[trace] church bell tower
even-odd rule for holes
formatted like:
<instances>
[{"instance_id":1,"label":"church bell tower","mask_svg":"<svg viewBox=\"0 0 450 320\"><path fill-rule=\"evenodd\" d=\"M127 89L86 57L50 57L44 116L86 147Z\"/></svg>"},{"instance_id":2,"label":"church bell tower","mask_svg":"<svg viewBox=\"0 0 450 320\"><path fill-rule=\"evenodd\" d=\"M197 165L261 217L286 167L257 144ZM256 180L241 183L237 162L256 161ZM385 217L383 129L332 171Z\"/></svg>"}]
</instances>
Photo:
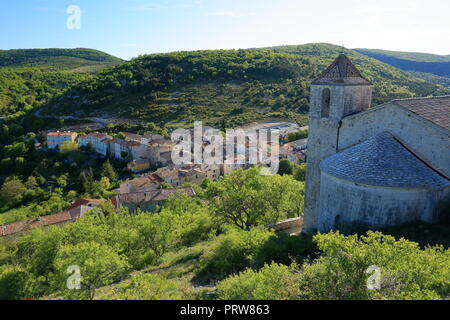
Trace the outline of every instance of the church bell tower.
<instances>
[{"instance_id":1,"label":"church bell tower","mask_svg":"<svg viewBox=\"0 0 450 320\"><path fill-rule=\"evenodd\" d=\"M306 185L304 219L304 233L311 233L317 230L317 220L319 212L320 172L319 164L325 158L338 152L338 144L341 121L346 116L366 110L370 108L372 96L372 84L365 78L361 74L345 54L341 54L336 59L312 84L310 90L309 128Z\"/></svg>"}]
</instances>

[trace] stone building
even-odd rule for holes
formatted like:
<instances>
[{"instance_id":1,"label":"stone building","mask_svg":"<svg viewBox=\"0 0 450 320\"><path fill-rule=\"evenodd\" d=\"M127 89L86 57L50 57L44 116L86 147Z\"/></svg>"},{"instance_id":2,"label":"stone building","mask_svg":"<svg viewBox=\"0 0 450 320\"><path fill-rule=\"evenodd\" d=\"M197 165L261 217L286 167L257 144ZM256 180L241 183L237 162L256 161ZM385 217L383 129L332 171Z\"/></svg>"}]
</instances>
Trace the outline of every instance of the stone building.
<instances>
[{"instance_id":1,"label":"stone building","mask_svg":"<svg viewBox=\"0 0 450 320\"><path fill-rule=\"evenodd\" d=\"M76 132L66 131L62 132L58 131L54 132L51 132L47 133L47 144L49 149L56 149L62 146L66 141L75 142L76 139L78 134Z\"/></svg>"},{"instance_id":2,"label":"stone building","mask_svg":"<svg viewBox=\"0 0 450 320\"><path fill-rule=\"evenodd\" d=\"M113 137L108 135L108 134L96 132L95 132L82 136L78 136L77 142L80 147L82 146L86 146L91 145L94 151L99 154L103 156L106 156L108 148L108 142L106 141L113 139Z\"/></svg>"},{"instance_id":3,"label":"stone building","mask_svg":"<svg viewBox=\"0 0 450 320\"><path fill-rule=\"evenodd\" d=\"M372 86L345 55L340 55L311 86L306 188L304 222L304 232L312 232L316 230L323 232L336 229L348 232L360 228L377 229L417 220L433 223L448 218L450 214L445 203L450 197L450 96L404 99L397 100L371 108Z\"/></svg>"},{"instance_id":4,"label":"stone building","mask_svg":"<svg viewBox=\"0 0 450 320\"><path fill-rule=\"evenodd\" d=\"M180 193L184 193L190 197L195 197L196 195L195 191L190 187L185 187L181 188L160 189L156 190L149 190L145 192L130 193L120 194L112 198L112 202L115 207L118 208L122 207L127 208L130 212L134 212L139 209L143 211L154 212L159 207L163 206L166 201L171 197L175 196Z\"/></svg>"}]
</instances>

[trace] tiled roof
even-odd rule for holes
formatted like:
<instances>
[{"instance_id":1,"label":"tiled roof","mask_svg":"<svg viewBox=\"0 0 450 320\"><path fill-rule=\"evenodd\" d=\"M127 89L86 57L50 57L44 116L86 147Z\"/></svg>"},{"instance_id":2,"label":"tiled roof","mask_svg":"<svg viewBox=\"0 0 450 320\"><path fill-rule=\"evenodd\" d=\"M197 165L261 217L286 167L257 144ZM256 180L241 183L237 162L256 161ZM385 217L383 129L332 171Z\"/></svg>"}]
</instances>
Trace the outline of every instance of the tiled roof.
<instances>
[{"instance_id":1,"label":"tiled roof","mask_svg":"<svg viewBox=\"0 0 450 320\"><path fill-rule=\"evenodd\" d=\"M321 170L330 174L347 180L370 185L394 187L443 187L450 186L450 181L445 178L429 167L409 151L393 137L390 133L384 132L368 140L329 157L322 161L320 165Z\"/></svg>"},{"instance_id":2,"label":"tiled roof","mask_svg":"<svg viewBox=\"0 0 450 320\"><path fill-rule=\"evenodd\" d=\"M158 140L164 140L164 137L161 135L152 133L148 133L143 135L143 138L147 139L151 141Z\"/></svg>"},{"instance_id":3,"label":"tiled roof","mask_svg":"<svg viewBox=\"0 0 450 320\"><path fill-rule=\"evenodd\" d=\"M169 146L176 145L176 143L171 140L163 139L157 139L159 140L154 140L150 142L149 141L149 145L154 147L163 146Z\"/></svg>"},{"instance_id":4,"label":"tiled roof","mask_svg":"<svg viewBox=\"0 0 450 320\"><path fill-rule=\"evenodd\" d=\"M91 133L90 133L86 136L85 136L82 138L91 137L99 139L111 139L112 137L107 134L98 132L93 132ZM79 138L81 138L80 136Z\"/></svg>"},{"instance_id":5,"label":"tiled roof","mask_svg":"<svg viewBox=\"0 0 450 320\"><path fill-rule=\"evenodd\" d=\"M142 136L137 134L125 132L123 134L125 135L126 139L128 139L134 141L141 142L142 140Z\"/></svg>"},{"instance_id":6,"label":"tiled roof","mask_svg":"<svg viewBox=\"0 0 450 320\"><path fill-rule=\"evenodd\" d=\"M15 234L29 230L38 227L43 227L51 225L65 222L72 221L72 217L68 211L65 211L51 215L39 217L23 221L21 221L5 225L0 226L0 236L6 236Z\"/></svg>"},{"instance_id":7,"label":"tiled roof","mask_svg":"<svg viewBox=\"0 0 450 320\"><path fill-rule=\"evenodd\" d=\"M187 195L192 197L196 195L194 190L190 187L185 187L181 188L174 188L166 189L152 190L144 192L131 193L123 194L118 195L119 201L122 203L135 203L135 204L152 202L163 201L167 200L170 196L175 194L180 191L184 191Z\"/></svg>"},{"instance_id":8,"label":"tiled roof","mask_svg":"<svg viewBox=\"0 0 450 320\"><path fill-rule=\"evenodd\" d=\"M148 175L125 182L125 184L130 184L137 188L138 189L149 187L163 183L165 181L160 176L154 173Z\"/></svg>"},{"instance_id":9,"label":"tiled roof","mask_svg":"<svg viewBox=\"0 0 450 320\"><path fill-rule=\"evenodd\" d=\"M78 199L73 202L71 206L65 211L50 215L35 218L17 222L5 225L0 225L0 236L6 236L15 234L29 230L39 227L44 227L56 224L75 221L79 217L83 215L93 207L88 204L95 206L99 204L101 200L89 199Z\"/></svg>"},{"instance_id":10,"label":"tiled roof","mask_svg":"<svg viewBox=\"0 0 450 320\"><path fill-rule=\"evenodd\" d=\"M423 98L419 98L403 99L393 100L393 102L402 106L412 112L450 131L450 95L445 96Z\"/></svg>"},{"instance_id":11,"label":"tiled roof","mask_svg":"<svg viewBox=\"0 0 450 320\"><path fill-rule=\"evenodd\" d=\"M313 81L313 84L338 84L361 85L371 85L371 83L363 76L346 55L340 54L332 64L322 73L320 77Z\"/></svg>"},{"instance_id":12,"label":"tiled roof","mask_svg":"<svg viewBox=\"0 0 450 320\"><path fill-rule=\"evenodd\" d=\"M141 144L141 143L134 141L127 141L122 139L114 138L115 139L111 139L105 142L110 143L114 143L127 147L140 146Z\"/></svg>"},{"instance_id":13,"label":"tiled roof","mask_svg":"<svg viewBox=\"0 0 450 320\"><path fill-rule=\"evenodd\" d=\"M162 178L165 179L167 178L178 179L179 175L179 167L173 166L165 166L167 167L163 167L156 170L155 173Z\"/></svg>"},{"instance_id":14,"label":"tiled roof","mask_svg":"<svg viewBox=\"0 0 450 320\"><path fill-rule=\"evenodd\" d=\"M83 205L86 206L95 206L99 204L100 202L100 200L94 199L78 199L74 201L67 210L71 210L72 209Z\"/></svg>"},{"instance_id":15,"label":"tiled roof","mask_svg":"<svg viewBox=\"0 0 450 320\"><path fill-rule=\"evenodd\" d=\"M77 133L75 132L62 132L56 131L58 132L51 132L47 133L47 136L70 136L77 135Z\"/></svg>"}]
</instances>

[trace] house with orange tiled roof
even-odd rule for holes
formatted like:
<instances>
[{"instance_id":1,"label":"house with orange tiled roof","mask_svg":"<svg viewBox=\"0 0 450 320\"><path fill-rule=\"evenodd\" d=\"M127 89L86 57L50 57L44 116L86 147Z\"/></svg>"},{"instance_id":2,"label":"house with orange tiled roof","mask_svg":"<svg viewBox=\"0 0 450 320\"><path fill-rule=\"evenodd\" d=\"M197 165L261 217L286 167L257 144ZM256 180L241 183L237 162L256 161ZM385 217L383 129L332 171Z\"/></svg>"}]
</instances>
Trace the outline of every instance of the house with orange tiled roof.
<instances>
[{"instance_id":1,"label":"house with orange tiled roof","mask_svg":"<svg viewBox=\"0 0 450 320\"><path fill-rule=\"evenodd\" d=\"M54 149L58 148L63 145L66 141L75 142L76 139L78 134L75 132L65 131L59 132L61 131L57 131L55 132L51 132L47 133L47 144L49 149Z\"/></svg>"},{"instance_id":2,"label":"house with orange tiled roof","mask_svg":"<svg viewBox=\"0 0 450 320\"><path fill-rule=\"evenodd\" d=\"M142 177L126 181L120 185L119 192L121 194L127 193L142 192L153 190L156 190L160 184L164 182L164 179L163 179L155 173L151 173Z\"/></svg>"},{"instance_id":3,"label":"house with orange tiled roof","mask_svg":"<svg viewBox=\"0 0 450 320\"><path fill-rule=\"evenodd\" d=\"M147 158L147 146L135 141L126 140L115 138L105 141L108 143L108 147L110 156L116 159L123 160L127 159L132 159Z\"/></svg>"},{"instance_id":4,"label":"house with orange tiled roof","mask_svg":"<svg viewBox=\"0 0 450 320\"><path fill-rule=\"evenodd\" d=\"M84 206L92 208L97 207L100 203L101 201L97 199L91 199L82 198L78 199L73 202L72 203L67 210L70 210L80 206Z\"/></svg>"},{"instance_id":5,"label":"house with orange tiled roof","mask_svg":"<svg viewBox=\"0 0 450 320\"><path fill-rule=\"evenodd\" d=\"M79 136L77 140L80 147L81 146L86 146L91 145L94 151L99 154L106 156L108 148L108 144L107 141L113 138L109 135L104 133L97 132L93 132L83 136Z\"/></svg>"},{"instance_id":6,"label":"house with orange tiled roof","mask_svg":"<svg viewBox=\"0 0 450 320\"><path fill-rule=\"evenodd\" d=\"M88 199L77 199L65 211L45 216L41 216L26 220L15 222L10 224L0 225L0 237L4 237L8 239L13 239L25 232L37 228L47 228L51 226L60 226L74 221L96 207L100 204L100 200Z\"/></svg>"}]
</instances>

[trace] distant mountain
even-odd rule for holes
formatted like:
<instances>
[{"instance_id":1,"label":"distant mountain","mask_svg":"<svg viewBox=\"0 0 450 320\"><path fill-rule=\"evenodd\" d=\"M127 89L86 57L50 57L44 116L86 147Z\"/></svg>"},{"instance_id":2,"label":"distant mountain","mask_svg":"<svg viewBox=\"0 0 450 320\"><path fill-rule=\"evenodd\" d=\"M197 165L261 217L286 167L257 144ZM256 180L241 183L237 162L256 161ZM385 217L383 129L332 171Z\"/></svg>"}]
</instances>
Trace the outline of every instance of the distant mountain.
<instances>
[{"instance_id":1,"label":"distant mountain","mask_svg":"<svg viewBox=\"0 0 450 320\"><path fill-rule=\"evenodd\" d=\"M342 52L346 53L355 64L374 85L374 104L379 104L396 98L445 94L450 93L450 88L445 85L434 84L389 65L352 50L344 49L336 45L318 43L296 46L285 46L255 49L198 51L157 54L142 56L100 73L74 86L48 103L47 114L70 114L77 113L81 115L107 114L137 118L173 126L191 124L195 120L203 120L212 125L233 126L267 117L288 117L306 125L309 103L309 87L312 80L316 77Z\"/></svg>"},{"instance_id":2,"label":"distant mountain","mask_svg":"<svg viewBox=\"0 0 450 320\"><path fill-rule=\"evenodd\" d=\"M0 68L36 68L45 71L64 71L81 73L98 71L107 67L115 66L123 62L123 60L100 51L89 49L81 49L30 49L8 50L0 50Z\"/></svg>"},{"instance_id":3,"label":"distant mountain","mask_svg":"<svg viewBox=\"0 0 450 320\"><path fill-rule=\"evenodd\" d=\"M393 66L402 70L433 74L442 77L446 77L450 78L450 56L445 56L423 53L400 52L374 49L355 49L355 51Z\"/></svg>"}]
</instances>

